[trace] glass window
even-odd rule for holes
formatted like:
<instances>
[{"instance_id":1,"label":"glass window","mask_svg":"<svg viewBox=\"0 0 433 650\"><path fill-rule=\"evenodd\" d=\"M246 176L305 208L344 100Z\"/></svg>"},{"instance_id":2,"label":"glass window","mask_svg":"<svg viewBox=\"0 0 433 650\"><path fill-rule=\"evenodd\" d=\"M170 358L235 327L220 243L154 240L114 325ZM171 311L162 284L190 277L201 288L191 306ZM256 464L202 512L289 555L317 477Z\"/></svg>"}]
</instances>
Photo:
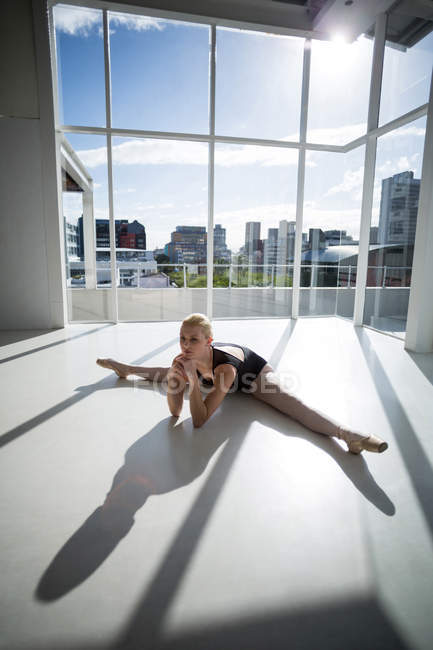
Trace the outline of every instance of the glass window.
<instances>
[{"instance_id":1,"label":"glass window","mask_svg":"<svg viewBox=\"0 0 433 650\"><path fill-rule=\"evenodd\" d=\"M131 14L109 12L112 101L112 123L114 127L133 129L194 133L207 133L209 129L208 118L209 26L176 22Z\"/></svg>"},{"instance_id":2,"label":"glass window","mask_svg":"<svg viewBox=\"0 0 433 650\"><path fill-rule=\"evenodd\" d=\"M191 311L206 311L207 261L208 177L208 145L194 142L116 137L113 141L113 173L114 211L116 227L119 320L175 320L184 318ZM182 288L194 289L193 295L186 296L185 291L175 291Z\"/></svg>"},{"instance_id":3,"label":"glass window","mask_svg":"<svg viewBox=\"0 0 433 650\"><path fill-rule=\"evenodd\" d=\"M70 321L96 321L112 319L110 290L111 284L111 272L109 242L109 227L107 159L106 136L95 135L69 134L65 137L64 156L68 162L66 171L63 169L63 202L64 216L73 228L69 227L69 234L75 235L77 254L66 259L69 280L68 285L68 305ZM101 229L107 232L105 238L101 240Z\"/></svg>"},{"instance_id":4,"label":"glass window","mask_svg":"<svg viewBox=\"0 0 433 650\"><path fill-rule=\"evenodd\" d=\"M300 315L336 315L353 318L358 252L364 166L364 146L345 154L322 152L310 152L306 164L304 214L303 225L301 269L301 286L299 311Z\"/></svg>"},{"instance_id":5,"label":"glass window","mask_svg":"<svg viewBox=\"0 0 433 650\"><path fill-rule=\"evenodd\" d=\"M407 314L421 178L423 151L426 119L422 118L378 138L370 245L363 323L378 329L399 335L403 338L406 327Z\"/></svg>"},{"instance_id":6,"label":"glass window","mask_svg":"<svg viewBox=\"0 0 433 650\"><path fill-rule=\"evenodd\" d=\"M385 47L379 124L384 124L428 102L433 59L433 33L431 33L411 48L406 48L389 43Z\"/></svg>"},{"instance_id":7,"label":"glass window","mask_svg":"<svg viewBox=\"0 0 433 650\"><path fill-rule=\"evenodd\" d=\"M66 5L56 5L53 9L57 54L59 110L59 118L62 124L102 127L106 125L104 52L102 11Z\"/></svg>"},{"instance_id":8,"label":"glass window","mask_svg":"<svg viewBox=\"0 0 433 650\"><path fill-rule=\"evenodd\" d=\"M313 40L312 44L307 141L313 143L319 143L343 145L366 133L373 41L361 36L356 42L349 44Z\"/></svg>"},{"instance_id":9,"label":"glass window","mask_svg":"<svg viewBox=\"0 0 433 650\"><path fill-rule=\"evenodd\" d=\"M213 306L215 318L270 316L289 316L291 312L296 206L296 195L298 152L292 149L277 149L273 147L218 144L215 149L214 276Z\"/></svg>"},{"instance_id":10,"label":"glass window","mask_svg":"<svg viewBox=\"0 0 433 650\"><path fill-rule=\"evenodd\" d=\"M304 39L221 28L217 28L216 93L216 134L221 135L270 139L286 139L295 141L299 139L299 130Z\"/></svg>"}]
</instances>

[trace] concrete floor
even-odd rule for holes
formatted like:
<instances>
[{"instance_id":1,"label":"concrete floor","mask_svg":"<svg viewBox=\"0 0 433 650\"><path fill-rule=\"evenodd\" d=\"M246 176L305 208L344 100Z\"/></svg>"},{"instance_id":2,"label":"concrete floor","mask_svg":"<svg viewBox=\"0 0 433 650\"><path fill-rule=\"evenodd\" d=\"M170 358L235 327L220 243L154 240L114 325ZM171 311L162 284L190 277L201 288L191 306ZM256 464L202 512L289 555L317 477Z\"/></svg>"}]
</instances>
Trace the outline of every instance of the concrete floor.
<instances>
[{"instance_id":1,"label":"concrete floor","mask_svg":"<svg viewBox=\"0 0 433 650\"><path fill-rule=\"evenodd\" d=\"M230 395L203 429L193 430L187 402L179 422L169 416L164 395L141 381L120 380L94 363L99 355L147 365L168 365L178 350L178 324L77 325L51 332L1 332L0 373L2 402L0 466L1 494L1 648L9 650L178 649L184 650L397 649L430 650L433 645L433 477L433 356L407 353L401 341L334 317L297 320L216 321L215 340L245 342L286 374L295 392L342 422L387 439L390 448L383 454L349 455L340 442L314 433L248 395ZM113 483L116 487L108 516L100 508Z\"/></svg>"}]
</instances>

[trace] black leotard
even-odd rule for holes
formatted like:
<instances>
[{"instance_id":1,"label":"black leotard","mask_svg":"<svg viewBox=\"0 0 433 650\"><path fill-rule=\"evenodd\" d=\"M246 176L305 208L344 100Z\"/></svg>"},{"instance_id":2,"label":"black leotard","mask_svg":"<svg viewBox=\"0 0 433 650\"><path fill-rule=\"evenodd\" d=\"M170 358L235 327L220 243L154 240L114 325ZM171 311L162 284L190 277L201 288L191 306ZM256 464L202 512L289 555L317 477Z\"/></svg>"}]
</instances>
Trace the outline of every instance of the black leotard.
<instances>
[{"instance_id":1,"label":"black leotard","mask_svg":"<svg viewBox=\"0 0 433 650\"><path fill-rule=\"evenodd\" d=\"M251 382L255 379L262 369L267 363L267 361L248 348L237 344L216 342L211 344L213 349L212 368L213 372L218 365L227 364L233 365L237 371L236 377L230 389L230 393L234 390L242 390L245 392L250 392ZM240 348L244 354L244 361L229 353L217 348L227 346ZM213 386L213 380L202 378L201 381L203 385L209 386ZM201 377L201 373L197 370L197 374Z\"/></svg>"}]
</instances>

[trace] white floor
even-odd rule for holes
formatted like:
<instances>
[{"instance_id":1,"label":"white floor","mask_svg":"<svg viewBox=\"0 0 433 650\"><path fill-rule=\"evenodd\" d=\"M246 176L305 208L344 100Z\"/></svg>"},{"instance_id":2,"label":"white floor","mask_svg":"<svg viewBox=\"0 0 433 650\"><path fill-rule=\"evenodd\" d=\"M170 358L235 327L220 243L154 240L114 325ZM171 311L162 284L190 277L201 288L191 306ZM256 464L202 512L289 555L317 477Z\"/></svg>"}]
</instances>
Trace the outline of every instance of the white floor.
<instances>
[{"instance_id":1,"label":"white floor","mask_svg":"<svg viewBox=\"0 0 433 650\"><path fill-rule=\"evenodd\" d=\"M215 340L242 342L266 357L286 376L294 391L322 410L360 430L378 434L390 443L385 454L349 455L338 441L310 432L287 417L245 395L230 395L203 429L193 430L187 402L179 422L169 416L164 395L141 381L120 380L94 363L96 356L108 356L145 365L168 365L178 350L178 324L77 325L53 332L0 333L0 372L2 407L0 440L1 520L1 648L9 650L167 649L202 650L400 649L429 650L433 647L433 474L433 355L410 355L399 340L333 317L298 320L216 321ZM111 520L99 510L114 480L117 488L112 498Z\"/></svg>"}]
</instances>

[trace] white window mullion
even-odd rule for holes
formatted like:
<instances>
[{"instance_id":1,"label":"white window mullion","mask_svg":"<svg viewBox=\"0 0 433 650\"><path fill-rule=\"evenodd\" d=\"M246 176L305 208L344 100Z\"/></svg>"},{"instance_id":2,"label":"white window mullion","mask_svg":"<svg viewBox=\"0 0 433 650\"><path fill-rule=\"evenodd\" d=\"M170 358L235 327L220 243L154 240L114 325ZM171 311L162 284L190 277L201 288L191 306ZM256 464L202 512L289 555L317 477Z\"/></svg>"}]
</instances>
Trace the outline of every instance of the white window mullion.
<instances>
[{"instance_id":1,"label":"white window mullion","mask_svg":"<svg viewBox=\"0 0 433 650\"><path fill-rule=\"evenodd\" d=\"M213 238L214 224L214 178L215 146L215 89L216 67L216 28L213 24L210 28L210 52L209 71L210 75L209 90L209 132L211 138L209 142L208 173L208 204L207 269L207 316L211 320L213 316L213 268L214 246Z\"/></svg>"},{"instance_id":2,"label":"white window mullion","mask_svg":"<svg viewBox=\"0 0 433 650\"><path fill-rule=\"evenodd\" d=\"M300 130L300 141L301 147L299 151L298 162L297 191L296 223L295 234L294 267L292 297L292 318L298 318L299 314L300 282L300 272L302 256L302 239L305 175L306 145L309 94L311 59L311 40L306 39L304 46L303 73L301 103Z\"/></svg>"},{"instance_id":3,"label":"white window mullion","mask_svg":"<svg viewBox=\"0 0 433 650\"><path fill-rule=\"evenodd\" d=\"M107 146L107 162L108 184L109 218L110 250L111 285L112 321L118 323L118 306L117 283L117 277L116 268L117 264L116 255L116 239L114 214L113 191L112 154L112 137L109 131L106 136ZM108 12L104 9L103 14L104 50L105 74L106 117L106 123L107 129L111 129L112 124L111 115L111 78L109 37Z\"/></svg>"},{"instance_id":4,"label":"white window mullion","mask_svg":"<svg viewBox=\"0 0 433 650\"><path fill-rule=\"evenodd\" d=\"M353 320L354 326L362 326L363 320L368 264L371 218L373 198L376 156L377 136L372 134L367 136L365 156L360 228L357 274ZM369 102L367 133L369 134L378 127L379 114L382 80L383 65L387 18L385 14L379 14L376 20Z\"/></svg>"}]
</instances>

